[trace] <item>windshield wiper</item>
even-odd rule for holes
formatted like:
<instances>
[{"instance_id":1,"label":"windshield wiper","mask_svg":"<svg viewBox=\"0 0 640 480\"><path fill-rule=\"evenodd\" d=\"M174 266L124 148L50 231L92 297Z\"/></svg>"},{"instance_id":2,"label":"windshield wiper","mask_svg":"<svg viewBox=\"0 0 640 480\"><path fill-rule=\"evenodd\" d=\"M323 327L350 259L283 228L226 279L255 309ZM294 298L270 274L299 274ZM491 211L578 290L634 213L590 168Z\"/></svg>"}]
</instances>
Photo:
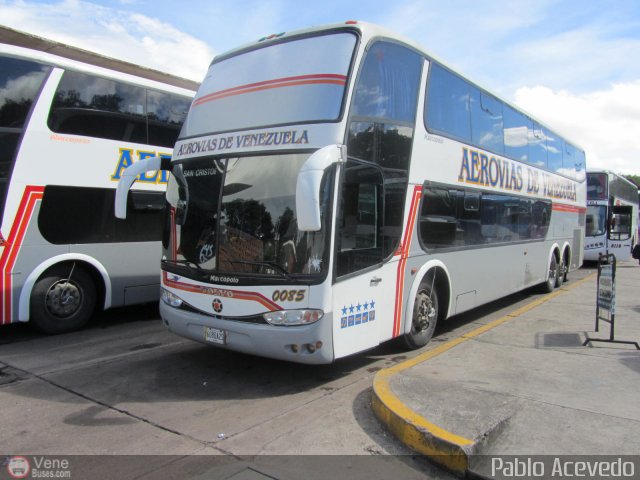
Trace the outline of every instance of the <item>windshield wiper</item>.
<instances>
[{"instance_id":1,"label":"windshield wiper","mask_svg":"<svg viewBox=\"0 0 640 480\"><path fill-rule=\"evenodd\" d=\"M164 262L173 263L173 264L182 265L186 266L193 270L194 269L202 273L206 273L206 271L198 264L192 261L188 260L166 260L165 258Z\"/></svg>"},{"instance_id":2,"label":"windshield wiper","mask_svg":"<svg viewBox=\"0 0 640 480\"><path fill-rule=\"evenodd\" d=\"M235 264L248 265L261 266L265 266L270 268L279 274L284 278L291 280L292 276L281 266L275 262L263 261L247 261L233 260L229 260L229 262Z\"/></svg>"}]
</instances>

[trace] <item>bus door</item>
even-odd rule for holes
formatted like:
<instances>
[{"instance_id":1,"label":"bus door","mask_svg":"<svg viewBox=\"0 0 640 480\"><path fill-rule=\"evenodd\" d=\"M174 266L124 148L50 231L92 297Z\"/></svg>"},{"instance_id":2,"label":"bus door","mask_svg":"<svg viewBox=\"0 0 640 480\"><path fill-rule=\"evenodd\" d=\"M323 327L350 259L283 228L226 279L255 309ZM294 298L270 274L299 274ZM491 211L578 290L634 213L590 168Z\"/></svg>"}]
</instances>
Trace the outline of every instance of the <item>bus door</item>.
<instances>
[{"instance_id":1,"label":"bus door","mask_svg":"<svg viewBox=\"0 0 640 480\"><path fill-rule=\"evenodd\" d=\"M608 253L615 255L617 260L627 261L631 259L631 251L633 247L632 242L632 221L633 207L624 205L616 205L611 208L611 215L609 223L608 236Z\"/></svg>"},{"instance_id":2,"label":"bus door","mask_svg":"<svg viewBox=\"0 0 640 480\"><path fill-rule=\"evenodd\" d=\"M348 156L341 175L341 188L336 220L334 315L339 316L334 322L334 352L336 357L375 346L383 341L399 335L402 304L404 268L408 247L400 249L403 255L397 254L403 227L403 218L420 86L426 82L427 63L422 56L410 49L388 41L375 41L367 50L354 90L350 112L346 145Z\"/></svg>"},{"instance_id":3,"label":"bus door","mask_svg":"<svg viewBox=\"0 0 640 480\"><path fill-rule=\"evenodd\" d=\"M399 270L405 263L409 245L404 248L400 247L400 237L403 231L403 208L406 198L406 182L397 183L385 176L378 166L349 159L344 166L336 219L335 280L333 291L333 332L334 354L336 358L361 350L373 347L384 341L400 335L401 326L404 270ZM413 213L417 209L421 189L411 199ZM407 227L408 233L413 229Z\"/></svg>"},{"instance_id":4,"label":"bus door","mask_svg":"<svg viewBox=\"0 0 640 480\"><path fill-rule=\"evenodd\" d=\"M384 262L390 247L385 245L384 204L385 200L383 178L381 168L349 159L346 163L343 175L337 221L336 254L336 283L333 290L333 320L334 354L336 358L379 345L382 337L390 338L393 326L394 297L397 261Z\"/></svg>"}]
</instances>

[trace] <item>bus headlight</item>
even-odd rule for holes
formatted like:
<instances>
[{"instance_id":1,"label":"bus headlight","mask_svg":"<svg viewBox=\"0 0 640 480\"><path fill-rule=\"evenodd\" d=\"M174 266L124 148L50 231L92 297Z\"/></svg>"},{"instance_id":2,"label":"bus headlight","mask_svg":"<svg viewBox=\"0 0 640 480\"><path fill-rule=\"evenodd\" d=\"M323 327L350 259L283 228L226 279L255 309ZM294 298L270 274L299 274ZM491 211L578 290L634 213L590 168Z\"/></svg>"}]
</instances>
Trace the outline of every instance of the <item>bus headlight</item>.
<instances>
[{"instance_id":1,"label":"bus headlight","mask_svg":"<svg viewBox=\"0 0 640 480\"><path fill-rule=\"evenodd\" d=\"M184 301L179 297L168 290L161 288L161 300L166 304L172 307L177 308L181 307Z\"/></svg>"},{"instance_id":2,"label":"bus headlight","mask_svg":"<svg viewBox=\"0 0 640 480\"><path fill-rule=\"evenodd\" d=\"M324 313L322 310L314 309L301 309L299 310L286 310L270 312L263 314L263 318L271 325L286 326L302 325L315 323L323 317Z\"/></svg>"}]
</instances>

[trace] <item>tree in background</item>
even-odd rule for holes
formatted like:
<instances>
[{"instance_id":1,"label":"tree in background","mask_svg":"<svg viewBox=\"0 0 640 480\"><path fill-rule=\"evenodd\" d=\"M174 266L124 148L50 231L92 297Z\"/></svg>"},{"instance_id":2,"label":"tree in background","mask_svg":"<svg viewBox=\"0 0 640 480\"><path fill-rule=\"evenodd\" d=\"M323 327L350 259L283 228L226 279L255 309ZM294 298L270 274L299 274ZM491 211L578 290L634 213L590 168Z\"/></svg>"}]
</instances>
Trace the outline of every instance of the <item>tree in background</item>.
<instances>
[{"instance_id":1,"label":"tree in background","mask_svg":"<svg viewBox=\"0 0 640 480\"><path fill-rule=\"evenodd\" d=\"M634 183L640 188L640 175L623 175L625 178Z\"/></svg>"}]
</instances>

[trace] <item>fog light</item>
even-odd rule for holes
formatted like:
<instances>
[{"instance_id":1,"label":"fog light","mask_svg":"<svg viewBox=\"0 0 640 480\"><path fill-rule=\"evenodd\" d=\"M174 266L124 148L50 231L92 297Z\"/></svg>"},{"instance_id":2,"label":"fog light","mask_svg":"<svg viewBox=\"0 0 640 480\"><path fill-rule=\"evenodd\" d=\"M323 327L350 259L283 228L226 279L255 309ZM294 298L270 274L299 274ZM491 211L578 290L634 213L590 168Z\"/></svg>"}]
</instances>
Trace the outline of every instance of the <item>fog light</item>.
<instances>
[{"instance_id":1,"label":"fog light","mask_svg":"<svg viewBox=\"0 0 640 480\"><path fill-rule=\"evenodd\" d=\"M306 344L307 349L309 352L310 353L314 353L316 350L316 348L314 344Z\"/></svg>"},{"instance_id":2,"label":"fog light","mask_svg":"<svg viewBox=\"0 0 640 480\"><path fill-rule=\"evenodd\" d=\"M298 353L299 351L299 346L297 344L293 344L290 346L293 353Z\"/></svg>"},{"instance_id":3,"label":"fog light","mask_svg":"<svg viewBox=\"0 0 640 480\"><path fill-rule=\"evenodd\" d=\"M161 300L166 304L175 308L179 308L183 304L183 300L179 297L168 290L161 288Z\"/></svg>"},{"instance_id":4,"label":"fog light","mask_svg":"<svg viewBox=\"0 0 640 480\"><path fill-rule=\"evenodd\" d=\"M323 317L324 313L322 310L312 309L302 309L300 310L286 310L264 313L263 318L270 324L280 326L290 326L310 324L315 323Z\"/></svg>"}]
</instances>

